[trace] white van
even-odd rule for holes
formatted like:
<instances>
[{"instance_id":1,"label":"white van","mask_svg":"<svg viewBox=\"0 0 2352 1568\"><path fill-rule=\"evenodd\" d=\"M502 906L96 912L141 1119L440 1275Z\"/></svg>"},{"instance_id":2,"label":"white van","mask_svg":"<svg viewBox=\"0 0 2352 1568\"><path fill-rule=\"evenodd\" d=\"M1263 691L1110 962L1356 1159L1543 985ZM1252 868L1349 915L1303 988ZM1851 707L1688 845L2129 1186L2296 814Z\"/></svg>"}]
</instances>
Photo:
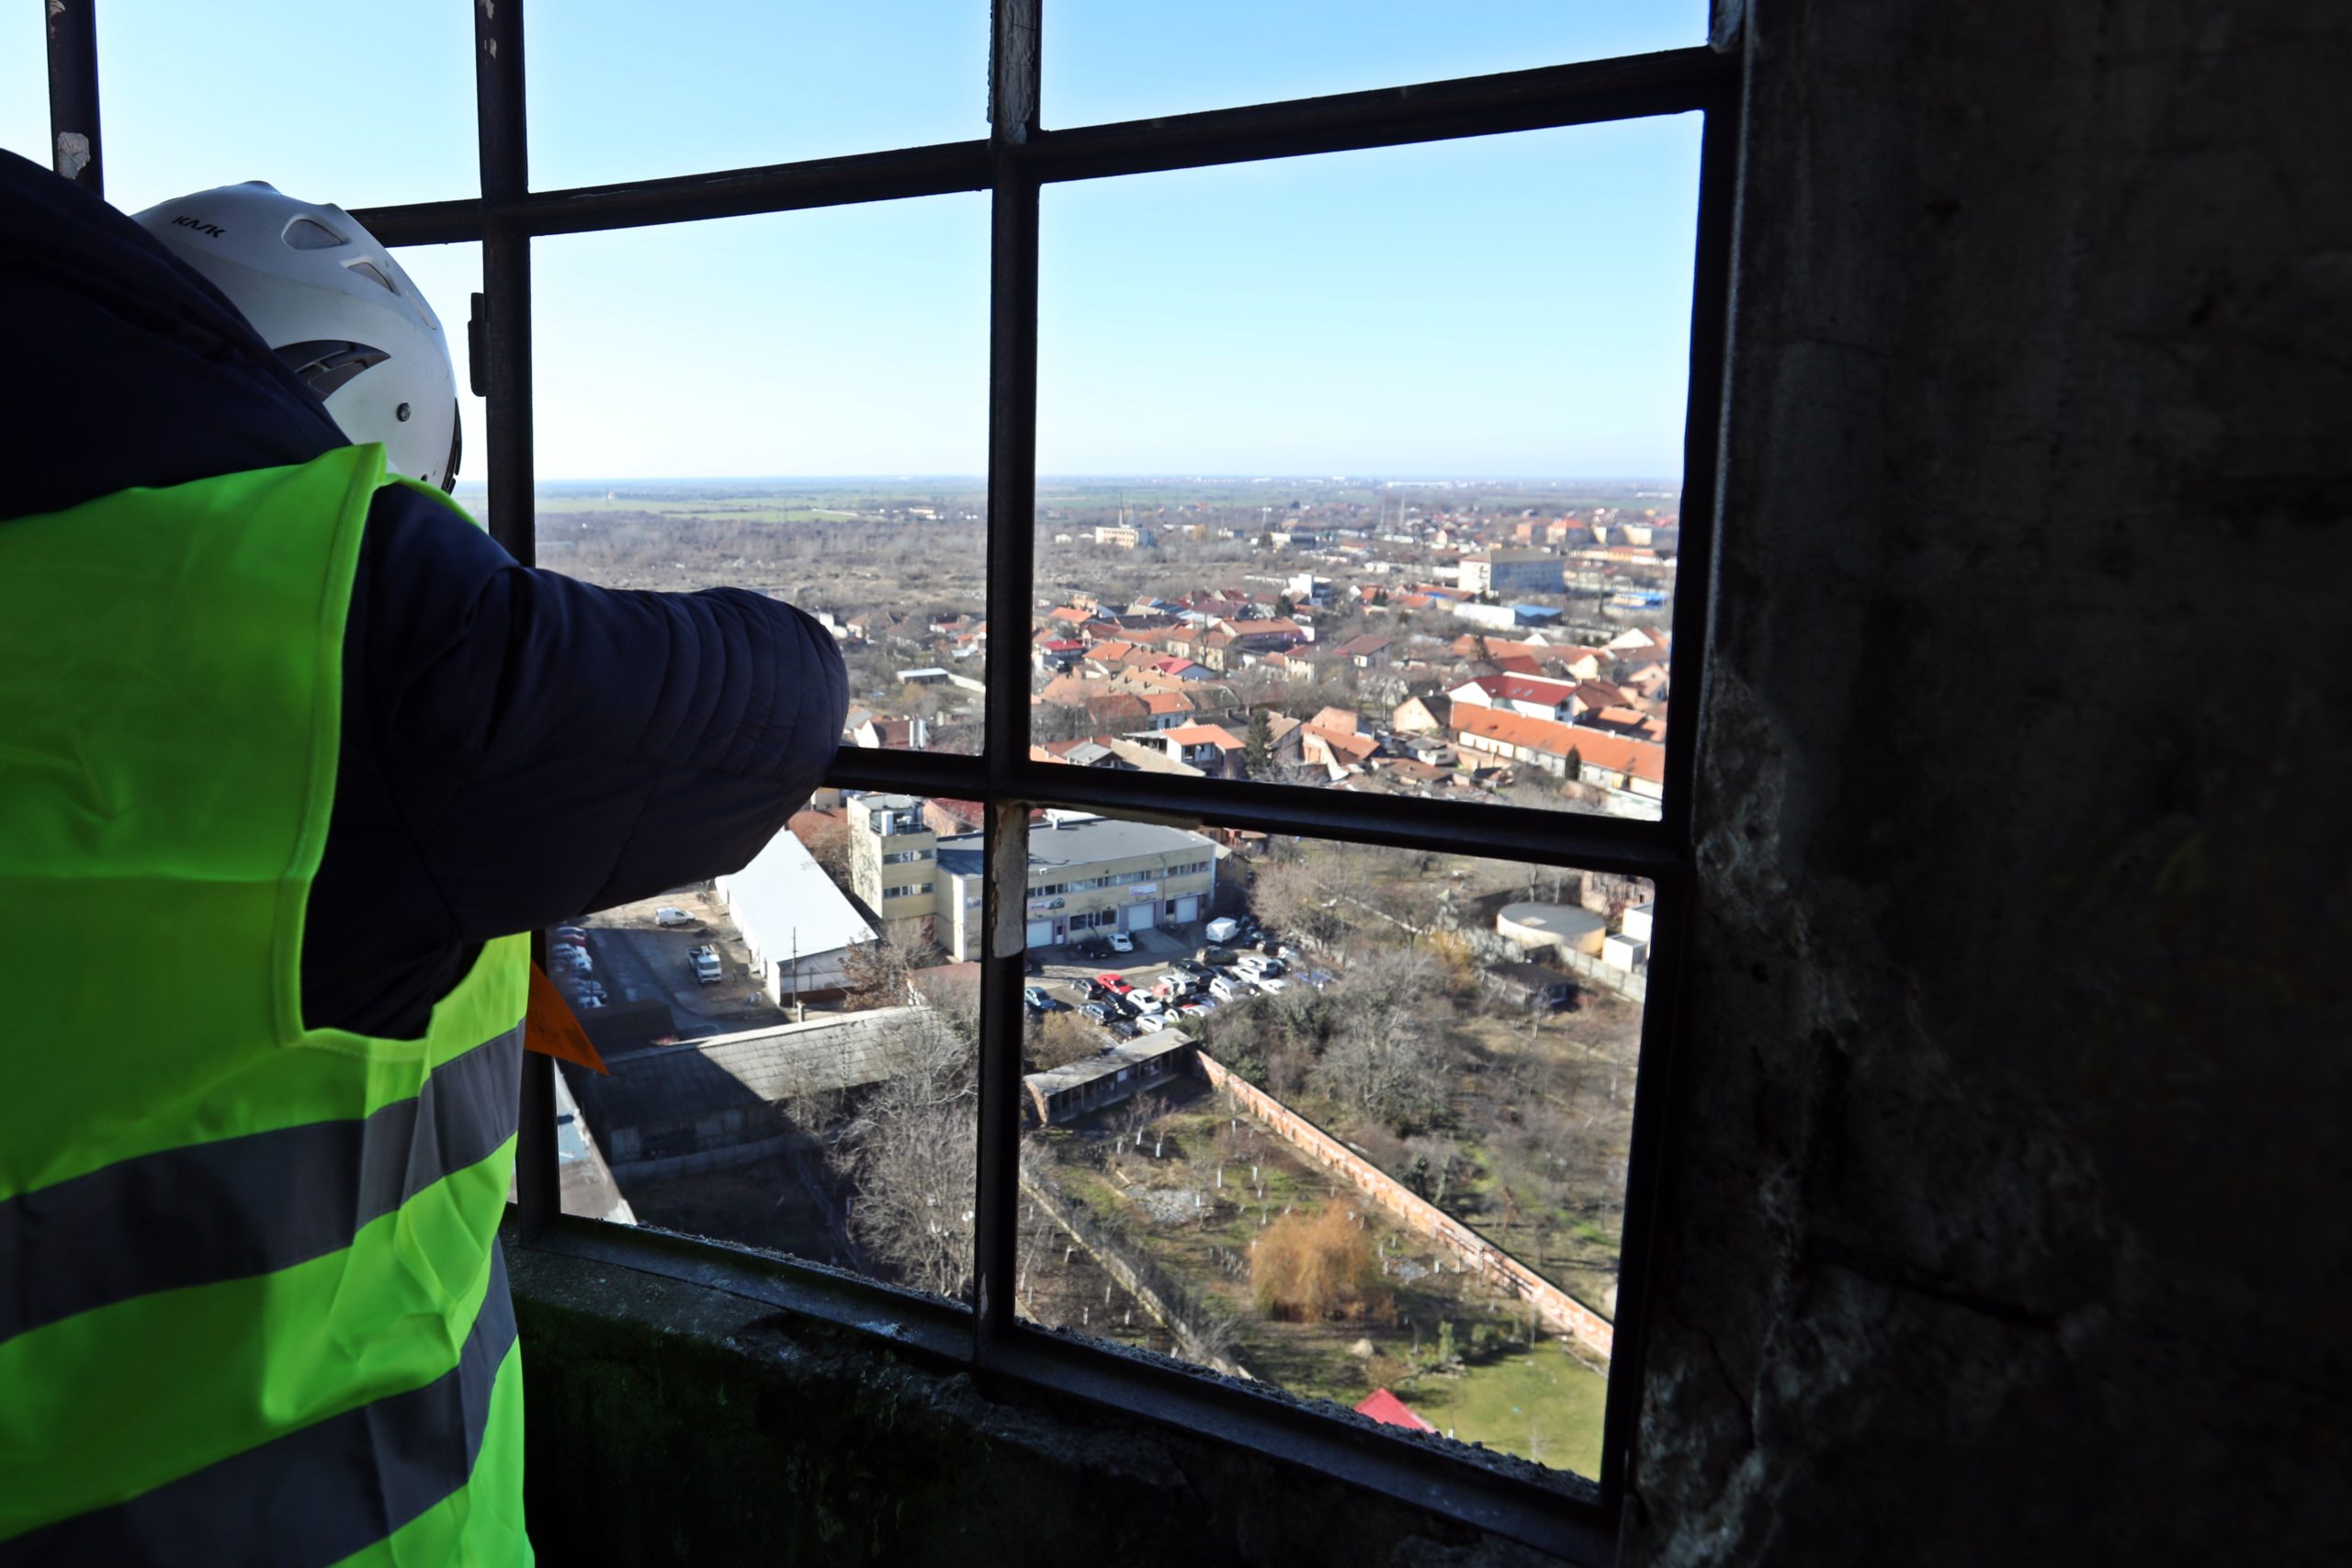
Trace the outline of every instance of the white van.
<instances>
[{"instance_id":1,"label":"white van","mask_svg":"<svg viewBox=\"0 0 2352 1568\"><path fill-rule=\"evenodd\" d=\"M706 985L719 982L723 977L723 967L719 957L713 947L707 945L695 947L689 954L692 969L698 983Z\"/></svg>"},{"instance_id":2,"label":"white van","mask_svg":"<svg viewBox=\"0 0 2352 1568\"><path fill-rule=\"evenodd\" d=\"M1210 920L1206 925L1204 933L1208 942L1216 944L1221 944L1230 942L1240 931L1239 921L1234 918L1227 917Z\"/></svg>"}]
</instances>

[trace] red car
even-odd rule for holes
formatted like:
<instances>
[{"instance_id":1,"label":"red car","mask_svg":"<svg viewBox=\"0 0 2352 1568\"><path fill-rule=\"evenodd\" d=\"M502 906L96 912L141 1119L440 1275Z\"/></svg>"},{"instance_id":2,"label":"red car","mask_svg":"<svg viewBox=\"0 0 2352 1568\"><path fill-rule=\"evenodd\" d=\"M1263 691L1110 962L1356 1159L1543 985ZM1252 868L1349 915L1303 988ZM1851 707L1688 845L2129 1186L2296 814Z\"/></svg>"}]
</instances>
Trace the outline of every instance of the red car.
<instances>
[{"instance_id":1,"label":"red car","mask_svg":"<svg viewBox=\"0 0 2352 1568\"><path fill-rule=\"evenodd\" d=\"M1115 973L1105 972L1096 976L1097 982L1107 989L1118 995L1125 996L1132 992L1134 988L1130 983Z\"/></svg>"}]
</instances>

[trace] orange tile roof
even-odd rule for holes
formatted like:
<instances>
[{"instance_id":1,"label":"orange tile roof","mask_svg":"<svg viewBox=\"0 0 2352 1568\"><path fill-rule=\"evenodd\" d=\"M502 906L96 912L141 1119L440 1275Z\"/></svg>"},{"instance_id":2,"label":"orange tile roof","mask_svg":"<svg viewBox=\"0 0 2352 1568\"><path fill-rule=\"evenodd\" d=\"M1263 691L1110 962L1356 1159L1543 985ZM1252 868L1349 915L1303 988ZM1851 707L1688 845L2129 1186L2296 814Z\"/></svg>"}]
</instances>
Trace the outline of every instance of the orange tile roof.
<instances>
[{"instance_id":1,"label":"orange tile roof","mask_svg":"<svg viewBox=\"0 0 2352 1568\"><path fill-rule=\"evenodd\" d=\"M1460 734L1499 741L1511 747L1563 757L1573 750L1586 762L1652 783L1663 781L1664 747L1654 743L1496 709L1457 705L1452 716L1452 727Z\"/></svg>"},{"instance_id":2,"label":"orange tile roof","mask_svg":"<svg viewBox=\"0 0 2352 1568\"><path fill-rule=\"evenodd\" d=\"M1182 745L1215 744L1222 750L1237 750L1242 748L1244 742L1219 725L1199 724L1176 727L1159 732L1162 737Z\"/></svg>"}]
</instances>

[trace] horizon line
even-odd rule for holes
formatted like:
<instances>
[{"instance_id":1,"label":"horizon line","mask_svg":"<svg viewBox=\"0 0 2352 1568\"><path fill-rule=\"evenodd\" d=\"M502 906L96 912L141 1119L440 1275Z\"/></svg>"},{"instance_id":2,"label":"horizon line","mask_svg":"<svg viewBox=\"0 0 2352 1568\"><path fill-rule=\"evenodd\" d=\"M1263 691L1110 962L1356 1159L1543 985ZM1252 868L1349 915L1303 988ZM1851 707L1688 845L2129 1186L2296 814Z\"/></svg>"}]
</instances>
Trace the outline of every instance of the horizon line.
<instances>
[{"instance_id":1,"label":"horizon line","mask_svg":"<svg viewBox=\"0 0 2352 1568\"><path fill-rule=\"evenodd\" d=\"M1305 483L1374 486L1548 484L1583 483L1681 487L1681 480L1655 475L1622 474L1430 474L1368 476L1297 473L1106 472L1096 473L1038 474L1036 483L1163 482L1266 484ZM640 476L537 476L533 485L676 486L689 484L775 484L856 483L898 485L954 482L985 487L985 474L939 473L888 474L831 474ZM485 489L486 479L460 477L458 489Z\"/></svg>"}]
</instances>

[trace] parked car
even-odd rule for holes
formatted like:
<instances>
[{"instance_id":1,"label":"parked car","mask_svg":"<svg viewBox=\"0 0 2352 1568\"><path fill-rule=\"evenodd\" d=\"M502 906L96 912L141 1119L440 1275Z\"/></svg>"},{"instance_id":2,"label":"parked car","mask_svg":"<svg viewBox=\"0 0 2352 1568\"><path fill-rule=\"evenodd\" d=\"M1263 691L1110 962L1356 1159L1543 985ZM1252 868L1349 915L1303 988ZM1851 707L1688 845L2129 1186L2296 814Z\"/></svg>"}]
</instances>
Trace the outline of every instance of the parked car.
<instances>
[{"instance_id":1,"label":"parked car","mask_svg":"<svg viewBox=\"0 0 2352 1568\"><path fill-rule=\"evenodd\" d=\"M1232 941L1242 931L1242 923L1238 919L1227 916L1209 920L1204 933L1211 943L1222 944Z\"/></svg>"},{"instance_id":2,"label":"parked car","mask_svg":"<svg viewBox=\"0 0 2352 1568\"><path fill-rule=\"evenodd\" d=\"M1124 998L1135 1009L1137 1015L1141 1017L1154 1016L1167 1010L1166 998L1144 993L1135 993Z\"/></svg>"},{"instance_id":3,"label":"parked car","mask_svg":"<svg viewBox=\"0 0 2352 1568\"><path fill-rule=\"evenodd\" d=\"M1277 949L1276 955L1286 963L1295 965L1305 963L1305 956L1297 948L1283 942Z\"/></svg>"},{"instance_id":4,"label":"parked car","mask_svg":"<svg viewBox=\"0 0 2352 1568\"><path fill-rule=\"evenodd\" d=\"M1096 976L1096 981L1110 992L1123 996L1132 991L1134 987L1122 976L1113 972L1105 972Z\"/></svg>"},{"instance_id":5,"label":"parked car","mask_svg":"<svg viewBox=\"0 0 2352 1568\"><path fill-rule=\"evenodd\" d=\"M1100 940L1090 938L1076 944L1074 951L1080 958L1089 961L1104 961L1111 955L1111 950Z\"/></svg>"},{"instance_id":6,"label":"parked car","mask_svg":"<svg viewBox=\"0 0 2352 1568\"><path fill-rule=\"evenodd\" d=\"M1204 980L1216 973L1207 964L1193 959L1178 959L1170 967L1196 979Z\"/></svg>"},{"instance_id":7,"label":"parked car","mask_svg":"<svg viewBox=\"0 0 2352 1568\"><path fill-rule=\"evenodd\" d=\"M1212 1010L1212 1004L1204 1000L1185 1003L1177 1010L1180 1016L1199 1018L1206 1016Z\"/></svg>"},{"instance_id":8,"label":"parked car","mask_svg":"<svg viewBox=\"0 0 2352 1568\"><path fill-rule=\"evenodd\" d=\"M1285 989L1290 982L1278 975L1261 974L1250 976L1250 983L1262 992L1278 993Z\"/></svg>"},{"instance_id":9,"label":"parked car","mask_svg":"<svg viewBox=\"0 0 2352 1568\"><path fill-rule=\"evenodd\" d=\"M1082 997L1091 1000L1099 999L1113 994L1109 987L1093 978L1080 977L1070 982Z\"/></svg>"},{"instance_id":10,"label":"parked car","mask_svg":"<svg viewBox=\"0 0 2352 1568\"><path fill-rule=\"evenodd\" d=\"M1106 1024L1115 1014L1115 1010L1107 1001L1097 1001L1086 1002L1078 1010L1082 1016L1099 1024Z\"/></svg>"},{"instance_id":11,"label":"parked car","mask_svg":"<svg viewBox=\"0 0 2352 1568\"><path fill-rule=\"evenodd\" d=\"M1157 1013L1148 1013L1136 1020L1136 1028L1141 1032L1155 1032L1170 1027L1170 1021L1166 1016Z\"/></svg>"},{"instance_id":12,"label":"parked car","mask_svg":"<svg viewBox=\"0 0 2352 1568\"><path fill-rule=\"evenodd\" d=\"M1024 973L1029 976L1042 976L1045 968L1044 959L1034 950L1030 950L1024 955Z\"/></svg>"},{"instance_id":13,"label":"parked car","mask_svg":"<svg viewBox=\"0 0 2352 1568\"><path fill-rule=\"evenodd\" d=\"M1140 1009L1130 996L1115 993L1105 998L1105 1004L1114 1010L1118 1016L1131 1019L1136 1016Z\"/></svg>"},{"instance_id":14,"label":"parked car","mask_svg":"<svg viewBox=\"0 0 2352 1568\"><path fill-rule=\"evenodd\" d=\"M556 946L549 949L549 962L574 974L585 975L594 972L594 959L583 947L567 946Z\"/></svg>"},{"instance_id":15,"label":"parked car","mask_svg":"<svg viewBox=\"0 0 2352 1568\"><path fill-rule=\"evenodd\" d=\"M681 927L698 923L696 918L682 908L663 906L656 908L655 917L657 925L663 927Z\"/></svg>"},{"instance_id":16,"label":"parked car","mask_svg":"<svg viewBox=\"0 0 2352 1568\"><path fill-rule=\"evenodd\" d=\"M1194 956L1199 964L1208 966L1220 966L1231 964L1237 955L1234 950L1219 945L1208 945L1198 949Z\"/></svg>"},{"instance_id":17,"label":"parked car","mask_svg":"<svg viewBox=\"0 0 2352 1568\"><path fill-rule=\"evenodd\" d=\"M698 983L705 985L718 983L723 978L723 965L714 945L706 943L692 949L689 954L690 966Z\"/></svg>"},{"instance_id":18,"label":"parked car","mask_svg":"<svg viewBox=\"0 0 2352 1568\"><path fill-rule=\"evenodd\" d=\"M1253 979L1269 976L1279 977L1286 973L1285 967L1279 960L1254 953L1245 953L1237 962L1237 968L1246 976Z\"/></svg>"},{"instance_id":19,"label":"parked car","mask_svg":"<svg viewBox=\"0 0 2352 1568\"><path fill-rule=\"evenodd\" d=\"M1224 1000L1236 1000L1250 993L1247 981L1237 977L1221 975L1208 982L1207 988L1211 995Z\"/></svg>"},{"instance_id":20,"label":"parked car","mask_svg":"<svg viewBox=\"0 0 2352 1568\"><path fill-rule=\"evenodd\" d=\"M568 931L559 931L550 937L550 949L585 950L586 942L584 935L575 930Z\"/></svg>"},{"instance_id":21,"label":"parked car","mask_svg":"<svg viewBox=\"0 0 2352 1568\"><path fill-rule=\"evenodd\" d=\"M586 934L583 929L578 926L568 924L555 927L552 935L557 938L577 939L583 940Z\"/></svg>"},{"instance_id":22,"label":"parked car","mask_svg":"<svg viewBox=\"0 0 2352 1568\"><path fill-rule=\"evenodd\" d=\"M1119 953L1129 953L1135 951L1135 943L1131 936L1124 931L1114 931L1107 937L1108 945L1112 952Z\"/></svg>"},{"instance_id":23,"label":"parked car","mask_svg":"<svg viewBox=\"0 0 2352 1568\"><path fill-rule=\"evenodd\" d=\"M1024 1003L1033 1010L1041 1013L1065 1010L1068 1005L1039 987L1024 987L1023 995Z\"/></svg>"}]
</instances>

